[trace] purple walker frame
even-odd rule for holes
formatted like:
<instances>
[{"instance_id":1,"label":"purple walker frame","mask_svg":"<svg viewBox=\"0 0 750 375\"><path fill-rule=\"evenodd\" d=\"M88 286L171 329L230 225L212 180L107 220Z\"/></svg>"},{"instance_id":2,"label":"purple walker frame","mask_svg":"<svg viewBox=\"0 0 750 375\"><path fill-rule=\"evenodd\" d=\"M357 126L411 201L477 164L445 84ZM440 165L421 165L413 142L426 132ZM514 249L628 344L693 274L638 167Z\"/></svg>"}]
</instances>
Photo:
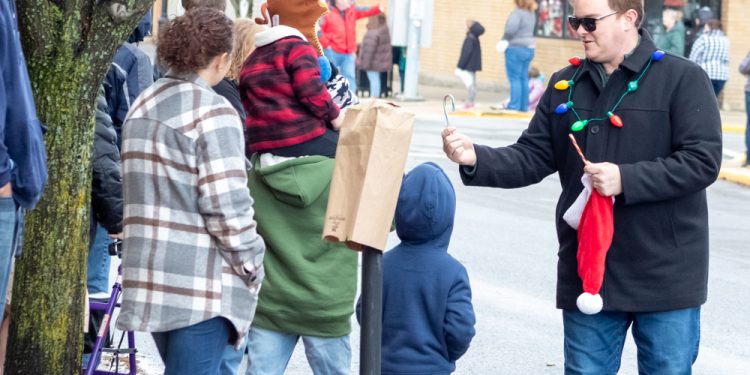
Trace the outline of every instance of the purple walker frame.
<instances>
[{"instance_id":1,"label":"purple walker frame","mask_svg":"<svg viewBox=\"0 0 750 375\"><path fill-rule=\"evenodd\" d=\"M100 370L96 370L101 359L104 343L104 339L109 332L112 315L115 309L118 305L118 301L122 292L122 281L121 270L122 266L119 265L117 278L113 286L110 298L105 302L89 299L89 307L91 310L104 311L105 313L95 341L87 367L84 371L84 375L136 375L136 353L134 332L127 331L128 345L127 349L114 349L118 354L123 352L127 353L129 360L129 372L125 372Z\"/></svg>"}]
</instances>

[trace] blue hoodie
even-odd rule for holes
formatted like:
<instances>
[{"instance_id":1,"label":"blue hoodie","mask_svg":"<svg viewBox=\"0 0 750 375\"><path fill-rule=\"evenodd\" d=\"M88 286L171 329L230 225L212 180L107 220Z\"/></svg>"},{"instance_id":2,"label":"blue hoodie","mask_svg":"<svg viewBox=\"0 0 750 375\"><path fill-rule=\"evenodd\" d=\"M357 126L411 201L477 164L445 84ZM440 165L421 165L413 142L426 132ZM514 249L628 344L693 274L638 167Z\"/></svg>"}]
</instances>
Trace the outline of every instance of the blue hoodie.
<instances>
[{"instance_id":1,"label":"blue hoodie","mask_svg":"<svg viewBox=\"0 0 750 375\"><path fill-rule=\"evenodd\" d=\"M466 268L447 253L453 226L455 211L455 192L445 173L434 163L423 163L407 174L402 184L395 216L397 233L402 243L384 254L383 280L382 374L449 374L455 370L455 361L466 352L475 333L475 319L471 298L471 290Z\"/></svg>"},{"instance_id":2,"label":"blue hoodie","mask_svg":"<svg viewBox=\"0 0 750 375\"><path fill-rule=\"evenodd\" d=\"M28 74L25 61L18 36L15 3L2 1L0 5L0 187L12 182L14 200L21 206L28 209L33 208L40 198L47 179L47 164L42 132L42 125L37 118Z\"/></svg>"}]
</instances>

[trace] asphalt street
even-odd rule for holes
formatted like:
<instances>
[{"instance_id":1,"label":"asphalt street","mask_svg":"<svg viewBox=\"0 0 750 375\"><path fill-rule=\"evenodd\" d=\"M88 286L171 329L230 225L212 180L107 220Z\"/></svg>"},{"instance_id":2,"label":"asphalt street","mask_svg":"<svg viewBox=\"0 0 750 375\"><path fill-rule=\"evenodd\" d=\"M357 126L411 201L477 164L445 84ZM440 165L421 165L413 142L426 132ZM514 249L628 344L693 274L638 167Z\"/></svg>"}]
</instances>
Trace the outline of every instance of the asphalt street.
<instances>
[{"instance_id":1,"label":"asphalt street","mask_svg":"<svg viewBox=\"0 0 750 375\"><path fill-rule=\"evenodd\" d=\"M456 167L443 156L440 134L444 124L443 114L430 110L419 110L406 169L431 160L444 168L455 186L457 195L457 214L450 252L468 268L473 291L473 301L477 319L477 334L468 352L458 363L456 374L563 374L562 328L561 314L554 306L557 243L554 225L554 208L561 189L555 174L536 185L521 189L508 190L468 187L461 184ZM750 271L750 188L723 181L718 181L708 189L710 215L711 255L708 303L702 309L701 346L693 374L720 375L737 375L750 373ZM452 117L451 123L479 143L498 146L513 143L526 125L525 121L492 118ZM140 334L142 374L159 375L163 370L149 336ZM637 374L636 353L632 338L627 339L620 374ZM289 365L287 374L310 374L300 343ZM353 319L352 346L352 373L359 373L359 327ZM742 135L726 134L724 144L729 153L744 150ZM398 243L393 235L390 244Z\"/></svg>"}]
</instances>

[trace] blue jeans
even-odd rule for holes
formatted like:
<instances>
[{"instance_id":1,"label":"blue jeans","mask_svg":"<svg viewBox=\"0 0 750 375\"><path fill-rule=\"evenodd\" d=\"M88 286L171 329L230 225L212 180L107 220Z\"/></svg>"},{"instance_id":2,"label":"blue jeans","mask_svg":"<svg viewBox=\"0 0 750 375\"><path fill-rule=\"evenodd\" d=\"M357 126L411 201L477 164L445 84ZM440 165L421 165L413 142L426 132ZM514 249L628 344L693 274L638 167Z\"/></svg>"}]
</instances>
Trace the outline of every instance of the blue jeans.
<instances>
[{"instance_id":1,"label":"blue jeans","mask_svg":"<svg viewBox=\"0 0 750 375\"><path fill-rule=\"evenodd\" d=\"M369 89L371 98L379 98L381 93L381 89L380 72L374 71L367 71L366 73L368 78L370 90Z\"/></svg>"},{"instance_id":2,"label":"blue jeans","mask_svg":"<svg viewBox=\"0 0 750 375\"><path fill-rule=\"evenodd\" d=\"M187 327L165 332L152 332L153 337L160 355L165 365L164 375L182 375L186 374L197 375L219 375L219 364L230 335L231 323L223 317L216 317L200 323Z\"/></svg>"},{"instance_id":3,"label":"blue jeans","mask_svg":"<svg viewBox=\"0 0 750 375\"><path fill-rule=\"evenodd\" d=\"M247 375L283 375L296 345L298 340L302 338L308 363L314 375L350 375L351 359L351 351L348 335L336 338L326 338L288 334L251 326L248 338L248 350L249 362Z\"/></svg>"},{"instance_id":4,"label":"blue jeans","mask_svg":"<svg viewBox=\"0 0 750 375\"><path fill-rule=\"evenodd\" d=\"M690 374L692 365L697 358L700 339L700 307L686 309L649 313L602 312L595 315L586 315L576 310L563 310L565 370L566 375L615 375L620 367L621 356L628 328L632 325L632 332L637 348L639 374L679 375Z\"/></svg>"},{"instance_id":5,"label":"blue jeans","mask_svg":"<svg viewBox=\"0 0 750 375\"><path fill-rule=\"evenodd\" d=\"M247 339L242 341L243 342L240 348L235 348L234 345L227 345L224 350L224 351L220 365L219 372L220 375L237 375L237 373L243 357L247 352Z\"/></svg>"},{"instance_id":6,"label":"blue jeans","mask_svg":"<svg viewBox=\"0 0 750 375\"><path fill-rule=\"evenodd\" d=\"M718 97L725 86L726 80L715 80L711 79L713 89L716 97Z\"/></svg>"},{"instance_id":7,"label":"blue jeans","mask_svg":"<svg viewBox=\"0 0 750 375\"><path fill-rule=\"evenodd\" d=\"M510 86L510 101L507 108L522 111L528 111L528 100L529 96L528 81L528 72L529 66L534 57L534 48L517 47L508 47L505 51L506 74L508 78Z\"/></svg>"},{"instance_id":8,"label":"blue jeans","mask_svg":"<svg viewBox=\"0 0 750 375\"><path fill-rule=\"evenodd\" d=\"M745 136L746 154L746 159L745 163L750 165L750 91L745 91L746 107L746 111L747 119Z\"/></svg>"},{"instance_id":9,"label":"blue jeans","mask_svg":"<svg viewBox=\"0 0 750 375\"><path fill-rule=\"evenodd\" d=\"M15 253L15 243L17 236L17 224L19 224L17 220L18 211L15 203L12 197L0 197L0 320L4 315L4 310L6 301L6 297L13 257Z\"/></svg>"},{"instance_id":10,"label":"blue jeans","mask_svg":"<svg viewBox=\"0 0 750 375\"><path fill-rule=\"evenodd\" d=\"M100 293L107 293L109 289L110 256L108 252L108 247L111 242L108 232L98 223L94 241L90 245L87 261L87 287L89 294Z\"/></svg>"},{"instance_id":11,"label":"blue jeans","mask_svg":"<svg viewBox=\"0 0 750 375\"><path fill-rule=\"evenodd\" d=\"M343 54L336 52L329 48L324 50L325 55L333 65L337 67L341 74L343 76L349 81L350 91L356 95L357 91L357 85L355 75L355 54Z\"/></svg>"}]
</instances>

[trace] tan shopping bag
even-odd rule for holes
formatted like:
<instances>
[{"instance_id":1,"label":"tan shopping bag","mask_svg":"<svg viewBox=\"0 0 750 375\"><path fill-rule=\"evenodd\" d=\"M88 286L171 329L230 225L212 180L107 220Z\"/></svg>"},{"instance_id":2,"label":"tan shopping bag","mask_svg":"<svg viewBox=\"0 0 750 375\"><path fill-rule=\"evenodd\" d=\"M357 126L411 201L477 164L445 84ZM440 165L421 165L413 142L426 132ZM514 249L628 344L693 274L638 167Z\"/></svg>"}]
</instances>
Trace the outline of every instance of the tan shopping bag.
<instances>
[{"instance_id":1,"label":"tan shopping bag","mask_svg":"<svg viewBox=\"0 0 750 375\"><path fill-rule=\"evenodd\" d=\"M333 242L345 242L350 249L359 250L366 246L383 251L386 245L387 237L391 227L413 131L414 114L403 109L392 103L381 100L368 100L348 109L339 138L324 227L323 238Z\"/></svg>"}]
</instances>

